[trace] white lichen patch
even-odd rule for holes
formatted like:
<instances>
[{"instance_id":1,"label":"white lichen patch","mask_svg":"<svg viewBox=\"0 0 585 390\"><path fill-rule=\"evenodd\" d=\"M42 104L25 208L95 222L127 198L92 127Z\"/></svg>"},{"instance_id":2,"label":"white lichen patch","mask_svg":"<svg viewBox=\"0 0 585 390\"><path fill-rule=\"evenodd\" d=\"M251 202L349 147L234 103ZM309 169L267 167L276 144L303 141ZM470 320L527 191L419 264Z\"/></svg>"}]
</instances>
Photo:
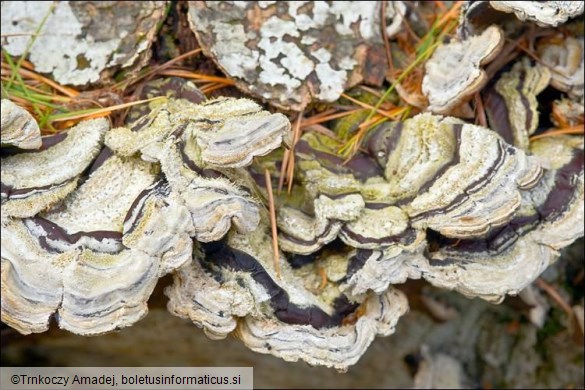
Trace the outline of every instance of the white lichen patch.
<instances>
[{"instance_id":1,"label":"white lichen patch","mask_svg":"<svg viewBox=\"0 0 585 390\"><path fill-rule=\"evenodd\" d=\"M189 12L192 28L203 48L231 78L235 78L237 86L276 105L287 109L300 110L312 100L335 101L345 89L361 81L366 62L367 53L372 50L384 51L379 30L380 2L292 2L220 2L191 2ZM394 7L390 7L393 12L387 12L387 20L392 20L393 29L402 22L395 17ZM385 68L385 63L373 65Z\"/></svg>"},{"instance_id":2,"label":"white lichen patch","mask_svg":"<svg viewBox=\"0 0 585 390\"><path fill-rule=\"evenodd\" d=\"M146 56L155 32L157 22L163 18L165 1L157 1L134 3L119 2L107 3L98 2L74 3L65 1L59 2L53 7L51 2L32 1L34 2L2 2L1 20L3 37L2 48L12 55L19 56L24 54L31 41L33 34L43 25L28 52L30 60L38 72L51 74L58 83L73 85L85 85L89 83L107 83L103 72L107 69L127 68L141 62L138 58ZM116 7L116 13L112 12L112 7Z\"/></svg>"}]
</instances>

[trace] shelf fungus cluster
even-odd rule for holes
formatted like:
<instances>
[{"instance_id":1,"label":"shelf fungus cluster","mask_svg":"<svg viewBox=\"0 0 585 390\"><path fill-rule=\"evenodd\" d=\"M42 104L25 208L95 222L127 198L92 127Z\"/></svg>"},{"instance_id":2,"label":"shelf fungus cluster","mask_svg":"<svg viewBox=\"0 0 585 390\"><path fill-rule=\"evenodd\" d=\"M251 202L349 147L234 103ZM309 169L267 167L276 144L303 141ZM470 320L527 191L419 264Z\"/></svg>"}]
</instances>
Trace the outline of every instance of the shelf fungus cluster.
<instances>
[{"instance_id":1,"label":"shelf fungus cluster","mask_svg":"<svg viewBox=\"0 0 585 390\"><path fill-rule=\"evenodd\" d=\"M290 125L283 115L264 112L255 104L246 100L222 99L196 106L183 100L173 101L156 109L131 129L122 128L110 129L106 119L88 120L58 135L42 137L40 149L5 153L2 159L2 320L24 334L47 330L51 317L63 328L83 335L98 334L131 325L147 313L146 302L159 278L192 260L193 238L203 241L219 240L234 224L242 233L253 229L259 218L258 203L251 194L215 170L244 164L256 155L262 155L279 146L290 130ZM240 126L250 131L235 138L228 130ZM15 131L8 125L1 130L10 134Z\"/></svg>"},{"instance_id":2,"label":"shelf fungus cluster","mask_svg":"<svg viewBox=\"0 0 585 390\"><path fill-rule=\"evenodd\" d=\"M283 198L278 220L280 248L297 256L296 263L303 267L325 267L325 272L336 274L342 291L351 299L357 300L372 292L380 294L391 285L404 282L408 278L424 278L436 286L456 290L468 296L498 302L507 294L516 294L535 279L559 254L558 250L582 235L583 203L583 145L575 140L554 143L559 157L552 163L544 159L546 147L526 152L507 143L493 131L452 118L424 114L402 122L382 125L373 130L365 142L368 151L359 153L345 164L335 153L339 145L325 135L313 132L304 134L297 145L298 169L296 178L299 187L290 198Z\"/></svg>"},{"instance_id":3,"label":"shelf fungus cluster","mask_svg":"<svg viewBox=\"0 0 585 390\"><path fill-rule=\"evenodd\" d=\"M450 117L424 113L407 120L379 125L368 134L361 150L346 163L337 155L338 141L318 132L305 132L295 145L297 166L292 194L276 196L279 250L273 246L267 200L266 169L277 180L280 157L271 151L291 144L291 124L283 114L271 114L250 100L227 98L204 101L199 93L185 93L195 99L173 98L151 105L124 127L111 129L105 118L85 121L62 133L41 138L27 150L12 146L2 152L2 293L1 320L24 334L47 331L52 318L63 329L84 335L96 335L131 325L148 313L146 303L160 277L170 273L174 283L165 289L170 313L194 322L212 339L221 339L233 333L250 349L292 361L299 360L344 370L358 361L376 336L388 336L408 309L407 297L393 285L422 277L437 286L495 302L526 287L557 258L561 249L583 234L583 139L562 137L527 142L537 125L536 96L551 82L552 74L521 60L491 86L492 98L486 98L486 112L495 131ZM2 139L34 139L34 121L16 106L3 104ZM492 111L503 104L506 115Z\"/></svg>"}]
</instances>

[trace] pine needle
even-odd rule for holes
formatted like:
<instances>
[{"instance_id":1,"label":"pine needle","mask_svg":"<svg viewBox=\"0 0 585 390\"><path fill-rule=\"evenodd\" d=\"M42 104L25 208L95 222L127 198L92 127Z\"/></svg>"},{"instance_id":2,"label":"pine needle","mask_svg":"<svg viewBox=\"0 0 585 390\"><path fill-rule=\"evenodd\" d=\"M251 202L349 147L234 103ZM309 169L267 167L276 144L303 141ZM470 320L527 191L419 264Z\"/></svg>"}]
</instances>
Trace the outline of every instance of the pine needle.
<instances>
[{"instance_id":1,"label":"pine needle","mask_svg":"<svg viewBox=\"0 0 585 390\"><path fill-rule=\"evenodd\" d=\"M173 76L209 82L214 82L221 83L227 85L233 85L235 84L233 80L221 77L202 74L180 69L171 69L158 72L158 75L165 76Z\"/></svg>"},{"instance_id":2,"label":"pine needle","mask_svg":"<svg viewBox=\"0 0 585 390\"><path fill-rule=\"evenodd\" d=\"M289 162L287 168L287 185L288 183L287 193L290 194L292 189L293 181L294 177L295 157L295 147L300 137L301 131L301 124L303 120L303 115L304 111L300 111L298 115L295 124L293 135L293 143L291 148L291 152L289 154Z\"/></svg>"},{"instance_id":3,"label":"pine needle","mask_svg":"<svg viewBox=\"0 0 585 390\"><path fill-rule=\"evenodd\" d=\"M86 119L90 117L94 118L96 117L109 115L113 111L114 111L134 106L140 104L162 99L167 99L167 97L162 96L148 99L131 102L108 107L105 108L81 110L73 112L68 113L58 114L50 116L50 120L54 122L58 122L77 119Z\"/></svg>"},{"instance_id":4,"label":"pine needle","mask_svg":"<svg viewBox=\"0 0 585 390\"><path fill-rule=\"evenodd\" d=\"M583 124L560 129L552 129L543 133L530 137L529 140L532 141L543 138L548 137L562 135L566 134L583 135L585 134L585 126Z\"/></svg>"},{"instance_id":5,"label":"pine needle","mask_svg":"<svg viewBox=\"0 0 585 390\"><path fill-rule=\"evenodd\" d=\"M265 168L265 177L266 185L268 196L270 217L272 234L273 258L273 263L275 272L278 279L280 279L280 263L278 241L277 234L276 217L274 200L272 188L272 184L269 170Z\"/></svg>"}]
</instances>

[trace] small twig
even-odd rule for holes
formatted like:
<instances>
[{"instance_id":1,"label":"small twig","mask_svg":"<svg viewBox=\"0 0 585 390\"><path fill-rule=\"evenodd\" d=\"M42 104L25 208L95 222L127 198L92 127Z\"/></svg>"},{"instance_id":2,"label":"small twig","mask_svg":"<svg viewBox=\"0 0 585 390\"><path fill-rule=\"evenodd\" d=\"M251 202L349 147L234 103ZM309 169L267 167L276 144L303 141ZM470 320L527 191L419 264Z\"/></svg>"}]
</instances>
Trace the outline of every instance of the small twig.
<instances>
[{"instance_id":1,"label":"small twig","mask_svg":"<svg viewBox=\"0 0 585 390\"><path fill-rule=\"evenodd\" d=\"M358 88L371 94L379 98L383 97L382 96L382 93L379 91L368 86L359 84L357 87Z\"/></svg>"},{"instance_id":2,"label":"small twig","mask_svg":"<svg viewBox=\"0 0 585 390\"><path fill-rule=\"evenodd\" d=\"M233 80L221 77L208 75L200 74L185 70L173 69L166 70L162 70L158 72L158 75L165 76L174 76L181 77L209 82L216 82L228 85L233 85L235 84Z\"/></svg>"},{"instance_id":3,"label":"small twig","mask_svg":"<svg viewBox=\"0 0 585 390\"><path fill-rule=\"evenodd\" d=\"M485 69L488 79L490 79L501 69L507 64L516 58L519 54L517 46L523 38L525 37L521 36L513 41L509 41L503 48L498 55Z\"/></svg>"},{"instance_id":4,"label":"small twig","mask_svg":"<svg viewBox=\"0 0 585 390\"><path fill-rule=\"evenodd\" d=\"M310 131L319 133L324 135L340 143L343 141L337 136L337 134L326 127L320 124L312 124L307 126L303 125L302 124L302 128L306 131Z\"/></svg>"},{"instance_id":5,"label":"small twig","mask_svg":"<svg viewBox=\"0 0 585 390\"><path fill-rule=\"evenodd\" d=\"M280 196L286 175L289 159L289 155L291 152L291 150L287 149L284 152L282 160L281 168L278 187L278 193Z\"/></svg>"},{"instance_id":6,"label":"small twig","mask_svg":"<svg viewBox=\"0 0 585 390\"><path fill-rule=\"evenodd\" d=\"M123 84L127 82L125 81L117 85L123 85L126 87L135 84L139 81L149 77L168 68L172 65L184 59L197 54L203 50L200 48L193 50L178 56L170 60L165 63L154 68L144 74L139 76L135 79L130 81L128 84L125 85Z\"/></svg>"},{"instance_id":7,"label":"small twig","mask_svg":"<svg viewBox=\"0 0 585 390\"><path fill-rule=\"evenodd\" d=\"M340 118L356 113L363 110L358 108L354 110L348 111L338 112L325 116L321 116L315 115L315 116L303 119L301 126L301 128L305 128L313 125L318 124Z\"/></svg>"},{"instance_id":8,"label":"small twig","mask_svg":"<svg viewBox=\"0 0 585 390\"><path fill-rule=\"evenodd\" d=\"M276 275L279 280L280 278L279 248L278 245L277 232L276 219L274 199L272 189L272 184L269 170L265 168L265 177L266 185L268 196L270 217L272 233L273 259L273 263Z\"/></svg>"}]
</instances>

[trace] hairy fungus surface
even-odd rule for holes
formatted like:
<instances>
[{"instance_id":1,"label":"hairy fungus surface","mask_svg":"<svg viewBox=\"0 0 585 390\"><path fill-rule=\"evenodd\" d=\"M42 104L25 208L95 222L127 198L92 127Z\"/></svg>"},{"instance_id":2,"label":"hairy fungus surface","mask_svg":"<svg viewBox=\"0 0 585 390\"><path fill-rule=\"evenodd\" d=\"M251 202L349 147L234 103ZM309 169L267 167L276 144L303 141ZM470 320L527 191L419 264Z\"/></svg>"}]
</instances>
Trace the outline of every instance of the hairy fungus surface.
<instances>
[{"instance_id":1,"label":"hairy fungus surface","mask_svg":"<svg viewBox=\"0 0 585 390\"><path fill-rule=\"evenodd\" d=\"M583 124L583 36L569 28L562 37L523 26L517 19L555 26L583 12L583 3L486 1L465 5L458 36L439 45L426 63L421 88L429 103L426 111L399 121L386 121L367 130L355 154L344 159L339 152L353 129L336 132L302 127L303 114L293 138L290 121L284 114L268 112L253 100L222 97L208 101L194 83L176 78L145 83L134 92L144 97L167 96L132 108L121 127L110 129L106 119L87 120L57 135L40 138L38 126L28 113L9 101L2 100L2 147L1 182L1 320L24 334L48 330L51 319L62 328L81 335L98 335L131 325L146 315L148 299L160 277L172 273L173 283L165 289L170 313L193 322L214 340L234 334L251 350L343 371L357 362L377 336L388 336L408 309L407 297L392 286L421 277L433 285L497 303L508 294L519 294L558 258L560 250L584 234L584 166L582 138L567 136L531 138L547 126L540 122L543 96L555 93L551 120L560 127ZM380 2L218 2L192 1L188 3L189 23L203 50L244 91L279 108L302 111L312 102L335 102L346 88L361 83L380 85L386 76L387 60L382 37L398 37L418 17L406 2L388 2L383 10ZM75 85L111 83L111 76L122 69L128 77L149 58L149 47L167 2L102 2L2 3L3 50L12 55L23 55L29 35L48 16L27 56L38 72L51 73L57 82ZM512 57L508 51L486 70L482 69L500 53L505 41L518 35L532 36L540 61ZM437 383L436 367L459 371L458 362L426 353L417 383ZM452 117L475 95L474 108L486 113L489 129ZM292 175L290 194L272 194L275 183L283 184L285 170ZM269 154L282 146L295 149ZM106 20L111 29L96 28Z\"/></svg>"},{"instance_id":2,"label":"hairy fungus surface","mask_svg":"<svg viewBox=\"0 0 585 390\"><path fill-rule=\"evenodd\" d=\"M532 198L537 191L552 191L550 185L542 190L543 181L555 176L548 168L543 171L542 160L508 144L491 130L466 123L455 118L421 114L403 122L380 125L371 132L365 141L366 152L360 152L344 165L335 154L335 142L323 134L305 133L297 143L298 169L296 179L301 186L292 198L280 198L278 225L280 248L312 264L329 255L338 238L346 247L337 256L343 259L340 287L345 294L355 299L371 291L380 294L394 283L403 283L406 279L423 277L444 288L455 289L469 296L479 296L489 300L498 300L508 293L516 293L533 280L556 258L557 250L534 240L532 229L525 229L521 223L528 213L534 216L539 203ZM578 161L572 164L571 196L579 197L580 186L578 178L581 166ZM531 272L524 272L521 279L508 270L530 267ZM580 218L577 210L572 215Z\"/></svg>"},{"instance_id":3,"label":"hairy fungus surface","mask_svg":"<svg viewBox=\"0 0 585 390\"><path fill-rule=\"evenodd\" d=\"M416 258L413 267L421 272L423 277L433 284L443 288L455 289L469 296L479 296L485 299L497 302L501 301L505 294L516 294L533 281L559 256L559 249L571 243L583 234L583 143L570 138L537 140L532 146L532 150L547 168L542 178L534 188L523 193L521 206L511 222L481 239L453 241L442 237L436 239L437 245L424 257Z\"/></svg>"},{"instance_id":4,"label":"hairy fungus surface","mask_svg":"<svg viewBox=\"0 0 585 390\"><path fill-rule=\"evenodd\" d=\"M237 87L277 106L287 109L300 110L313 100L332 102L339 98L343 91L365 79L370 83L381 84L387 69L380 29L380 3L372 2L285 2L217 2L191 1L189 8L191 26L204 50L230 78L235 79ZM405 13L405 5L401 2L392 2L387 8L388 34L393 35L398 31Z\"/></svg>"},{"instance_id":5,"label":"hairy fungus surface","mask_svg":"<svg viewBox=\"0 0 585 390\"><path fill-rule=\"evenodd\" d=\"M151 58L149 49L157 30L157 24L163 20L166 1L131 2L119 1L112 2L90 1L85 2L63 1L55 4L42 1L31 2L2 2L1 20L3 34L1 47L11 55L18 56L28 52L28 57L38 72L51 74L58 83L73 85L102 84L112 83L112 75L116 70L137 71ZM39 33L28 50L29 39L42 25Z\"/></svg>"}]
</instances>

